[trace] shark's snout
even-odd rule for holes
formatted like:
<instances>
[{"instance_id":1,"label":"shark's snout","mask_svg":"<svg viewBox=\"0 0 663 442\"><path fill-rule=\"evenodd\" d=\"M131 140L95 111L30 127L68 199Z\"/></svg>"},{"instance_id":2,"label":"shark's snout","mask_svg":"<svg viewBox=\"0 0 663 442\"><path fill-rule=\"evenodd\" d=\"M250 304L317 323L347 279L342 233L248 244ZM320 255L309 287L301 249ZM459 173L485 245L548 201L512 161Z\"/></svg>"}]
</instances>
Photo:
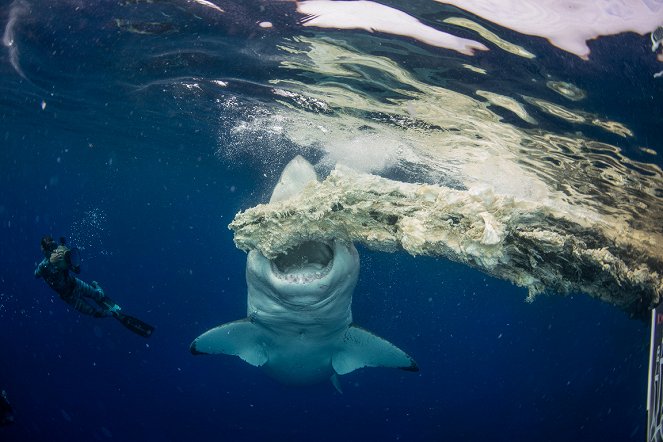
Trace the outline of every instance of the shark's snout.
<instances>
[{"instance_id":1,"label":"shark's snout","mask_svg":"<svg viewBox=\"0 0 663 442\"><path fill-rule=\"evenodd\" d=\"M307 284L323 278L328 275L333 266L334 260L334 249L333 245L317 241L306 241L278 256L271 263L272 273L278 278L290 283Z\"/></svg>"}]
</instances>

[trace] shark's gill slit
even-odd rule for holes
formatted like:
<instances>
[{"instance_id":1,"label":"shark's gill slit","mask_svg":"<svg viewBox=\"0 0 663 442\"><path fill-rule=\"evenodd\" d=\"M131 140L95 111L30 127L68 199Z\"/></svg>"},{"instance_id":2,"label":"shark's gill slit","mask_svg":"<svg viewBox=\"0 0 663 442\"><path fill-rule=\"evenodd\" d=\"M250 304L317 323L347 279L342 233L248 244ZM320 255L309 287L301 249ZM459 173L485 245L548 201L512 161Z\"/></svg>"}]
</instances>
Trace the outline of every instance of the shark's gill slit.
<instances>
[{"instance_id":1,"label":"shark's gill slit","mask_svg":"<svg viewBox=\"0 0 663 442\"><path fill-rule=\"evenodd\" d=\"M332 247L324 242L314 241L306 241L288 250L287 253L281 254L272 261L273 269L277 275L291 275L295 274L302 275L321 277L328 272L333 262L334 255Z\"/></svg>"}]
</instances>

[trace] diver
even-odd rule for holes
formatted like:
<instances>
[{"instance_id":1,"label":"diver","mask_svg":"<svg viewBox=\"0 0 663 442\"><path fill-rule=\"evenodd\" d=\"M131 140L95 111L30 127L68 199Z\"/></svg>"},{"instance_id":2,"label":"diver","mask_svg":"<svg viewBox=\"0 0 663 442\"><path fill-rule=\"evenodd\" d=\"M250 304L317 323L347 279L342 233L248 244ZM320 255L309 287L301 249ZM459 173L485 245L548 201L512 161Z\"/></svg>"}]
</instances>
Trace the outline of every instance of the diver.
<instances>
[{"instance_id":1,"label":"diver","mask_svg":"<svg viewBox=\"0 0 663 442\"><path fill-rule=\"evenodd\" d=\"M72 273L80 274L80 255L77 248L67 248L64 237L60 239L58 244L49 234L41 239L41 248L44 258L39 264L35 271L35 277L44 279L49 286L59 295L61 299L80 312L97 318L112 316L117 319L126 327L136 333L146 337L150 336L154 328L147 324L131 316L121 313L121 307L108 297L96 281L89 284L72 275Z\"/></svg>"},{"instance_id":2,"label":"diver","mask_svg":"<svg viewBox=\"0 0 663 442\"><path fill-rule=\"evenodd\" d=\"M7 394L5 390L0 390L0 426L5 426L14 423L14 416L12 407L9 402Z\"/></svg>"}]
</instances>

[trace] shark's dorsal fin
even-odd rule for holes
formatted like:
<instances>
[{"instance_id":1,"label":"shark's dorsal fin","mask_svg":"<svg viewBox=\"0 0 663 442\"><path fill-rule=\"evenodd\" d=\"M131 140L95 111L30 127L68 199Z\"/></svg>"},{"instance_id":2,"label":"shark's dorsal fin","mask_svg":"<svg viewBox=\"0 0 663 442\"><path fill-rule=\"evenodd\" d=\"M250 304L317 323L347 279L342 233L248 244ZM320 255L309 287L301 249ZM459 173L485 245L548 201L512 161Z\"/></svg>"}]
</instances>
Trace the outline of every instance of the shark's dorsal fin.
<instances>
[{"instance_id":1,"label":"shark's dorsal fin","mask_svg":"<svg viewBox=\"0 0 663 442\"><path fill-rule=\"evenodd\" d=\"M396 346L364 329L351 325L345 333L341 347L332 357L332 365L336 373L341 375L346 374L363 367L384 367L399 368L411 371L418 371L418 368L414 360Z\"/></svg>"},{"instance_id":2,"label":"shark's dorsal fin","mask_svg":"<svg viewBox=\"0 0 663 442\"><path fill-rule=\"evenodd\" d=\"M313 181L317 181L317 176L314 168L308 161L298 154L294 159L289 162L284 169L277 184L274 189L269 203L273 203L286 200L299 195L308 184Z\"/></svg>"},{"instance_id":3,"label":"shark's dorsal fin","mask_svg":"<svg viewBox=\"0 0 663 442\"><path fill-rule=\"evenodd\" d=\"M207 331L194 340L190 347L190 351L194 354L225 354L238 356L249 364L256 366L261 366L266 363L268 358L264 347L265 341L259 328L247 319L243 319L221 325Z\"/></svg>"}]
</instances>

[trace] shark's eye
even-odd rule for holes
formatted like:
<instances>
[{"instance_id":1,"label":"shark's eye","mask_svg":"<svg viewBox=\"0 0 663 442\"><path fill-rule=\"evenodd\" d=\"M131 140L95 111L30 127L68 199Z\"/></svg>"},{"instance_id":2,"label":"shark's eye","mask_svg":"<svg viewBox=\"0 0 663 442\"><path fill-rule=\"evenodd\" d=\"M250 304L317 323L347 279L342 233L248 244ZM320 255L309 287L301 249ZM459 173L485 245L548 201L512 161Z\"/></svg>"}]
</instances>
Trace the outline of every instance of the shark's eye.
<instances>
[{"instance_id":1,"label":"shark's eye","mask_svg":"<svg viewBox=\"0 0 663 442\"><path fill-rule=\"evenodd\" d=\"M304 271L313 272L322 270L328 267L333 259L333 249L327 244L322 242L306 241L294 247L287 252L276 257L273 262L277 269L282 273L298 273Z\"/></svg>"}]
</instances>

